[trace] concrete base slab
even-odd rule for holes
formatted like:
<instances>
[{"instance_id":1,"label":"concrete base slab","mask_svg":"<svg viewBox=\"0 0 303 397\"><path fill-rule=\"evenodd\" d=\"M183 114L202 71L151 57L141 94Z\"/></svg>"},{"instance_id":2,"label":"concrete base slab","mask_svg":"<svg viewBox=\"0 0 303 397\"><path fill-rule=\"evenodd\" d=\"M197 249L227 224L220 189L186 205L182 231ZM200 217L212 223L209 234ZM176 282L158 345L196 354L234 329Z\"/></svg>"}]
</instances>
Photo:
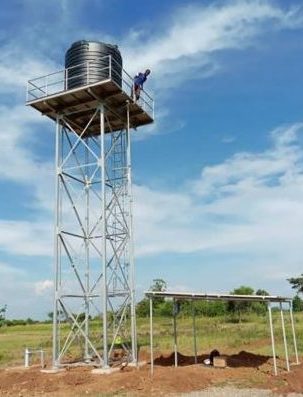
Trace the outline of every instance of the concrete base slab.
<instances>
[{"instance_id":1,"label":"concrete base slab","mask_svg":"<svg viewBox=\"0 0 303 397\"><path fill-rule=\"evenodd\" d=\"M114 368L108 367L110 368L97 368L92 370L91 372L94 374L104 374L109 375L116 372L120 371L120 368L116 367Z\"/></svg>"},{"instance_id":2,"label":"concrete base slab","mask_svg":"<svg viewBox=\"0 0 303 397\"><path fill-rule=\"evenodd\" d=\"M72 368L83 367L96 366L96 362L88 362L90 363L82 362L73 362L75 363L66 364L65 363L64 368Z\"/></svg>"},{"instance_id":3,"label":"concrete base slab","mask_svg":"<svg viewBox=\"0 0 303 397\"><path fill-rule=\"evenodd\" d=\"M5 368L5 371L13 371L28 370L29 368L33 368L33 367L17 366L13 366L15 367L11 367Z\"/></svg>"},{"instance_id":4,"label":"concrete base slab","mask_svg":"<svg viewBox=\"0 0 303 397\"><path fill-rule=\"evenodd\" d=\"M65 370L65 368L52 368L48 369L41 369L40 372L43 373L50 374L54 374L62 372L66 371Z\"/></svg>"},{"instance_id":5,"label":"concrete base slab","mask_svg":"<svg viewBox=\"0 0 303 397\"><path fill-rule=\"evenodd\" d=\"M289 364L291 365L289 366L297 366L301 364L300 362L298 363L294 362Z\"/></svg>"},{"instance_id":6,"label":"concrete base slab","mask_svg":"<svg viewBox=\"0 0 303 397\"><path fill-rule=\"evenodd\" d=\"M139 368L146 365L148 363L145 361L140 361L136 362L132 362L128 363L128 366L131 367L135 367Z\"/></svg>"}]
</instances>

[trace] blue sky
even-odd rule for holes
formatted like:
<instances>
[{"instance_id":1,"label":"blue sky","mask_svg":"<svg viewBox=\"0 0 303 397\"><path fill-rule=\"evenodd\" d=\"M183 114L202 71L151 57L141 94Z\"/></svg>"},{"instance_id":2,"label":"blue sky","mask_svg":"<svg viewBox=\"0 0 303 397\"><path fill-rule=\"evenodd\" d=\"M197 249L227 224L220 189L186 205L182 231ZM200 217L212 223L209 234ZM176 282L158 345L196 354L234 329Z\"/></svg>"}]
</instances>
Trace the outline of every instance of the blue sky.
<instances>
[{"instance_id":1,"label":"blue sky","mask_svg":"<svg viewBox=\"0 0 303 397\"><path fill-rule=\"evenodd\" d=\"M26 80L63 68L65 50L77 39L90 39L117 43L124 58L124 66L131 74L150 66L152 73L145 87L152 93L156 103L156 122L133 134L133 165L135 205L136 271L138 297L151 284L152 279L162 277L167 281L170 289L227 292L242 284L266 289L273 294L293 294L285 278L302 273L303 221L303 101L302 78L303 44L303 7L300 1L158 1L148 2L112 0L54 0L47 2L41 0L11 1L4 0L0 17L0 78L0 131L2 143L0 147L0 175L1 193L0 220L0 303L8 303L8 316L43 318L51 310L52 282L53 165L54 143L54 126L50 121L24 105Z\"/></svg>"}]
</instances>

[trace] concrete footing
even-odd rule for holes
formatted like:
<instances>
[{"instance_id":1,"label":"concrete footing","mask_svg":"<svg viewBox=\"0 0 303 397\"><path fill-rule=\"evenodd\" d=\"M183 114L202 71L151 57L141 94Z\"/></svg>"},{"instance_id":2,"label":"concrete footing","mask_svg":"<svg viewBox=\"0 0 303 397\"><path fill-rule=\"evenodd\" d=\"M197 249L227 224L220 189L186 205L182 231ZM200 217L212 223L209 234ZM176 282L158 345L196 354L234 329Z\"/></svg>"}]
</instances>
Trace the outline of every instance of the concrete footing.
<instances>
[{"instance_id":1,"label":"concrete footing","mask_svg":"<svg viewBox=\"0 0 303 397\"><path fill-rule=\"evenodd\" d=\"M5 371L17 371L28 370L29 368L33 368L33 366L31 367L17 366L13 366L15 367L11 367L5 368Z\"/></svg>"},{"instance_id":2,"label":"concrete footing","mask_svg":"<svg viewBox=\"0 0 303 397\"><path fill-rule=\"evenodd\" d=\"M146 365L146 361L139 361L141 362L137 362L125 363L125 365L121 364L123 365L119 367L98 368L92 370L93 375L94 374L104 374L108 375L122 370L126 367L128 366L129 367L139 368L145 365Z\"/></svg>"},{"instance_id":3,"label":"concrete footing","mask_svg":"<svg viewBox=\"0 0 303 397\"><path fill-rule=\"evenodd\" d=\"M54 368L46 369L41 369L40 372L48 374L54 374L62 372L66 371L65 370L65 368L60 368L52 367Z\"/></svg>"},{"instance_id":4,"label":"concrete footing","mask_svg":"<svg viewBox=\"0 0 303 397\"><path fill-rule=\"evenodd\" d=\"M97 368L92 370L91 372L94 374L102 374L109 375L116 372L120 371L120 368L118 367L113 368L109 367L107 368Z\"/></svg>"},{"instance_id":5,"label":"concrete footing","mask_svg":"<svg viewBox=\"0 0 303 397\"><path fill-rule=\"evenodd\" d=\"M145 361L138 361L136 362L132 362L127 365L130 367L135 367L139 368L147 364L147 362Z\"/></svg>"}]
</instances>

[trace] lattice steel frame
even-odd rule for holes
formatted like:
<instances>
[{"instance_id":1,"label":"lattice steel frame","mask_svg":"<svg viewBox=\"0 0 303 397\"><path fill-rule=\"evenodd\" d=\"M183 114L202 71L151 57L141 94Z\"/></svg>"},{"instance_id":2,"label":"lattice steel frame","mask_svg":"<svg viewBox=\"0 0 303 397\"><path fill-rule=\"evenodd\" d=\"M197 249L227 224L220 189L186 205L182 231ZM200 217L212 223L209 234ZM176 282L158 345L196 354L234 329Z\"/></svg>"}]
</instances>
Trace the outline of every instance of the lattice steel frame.
<instances>
[{"instance_id":1,"label":"lattice steel frame","mask_svg":"<svg viewBox=\"0 0 303 397\"><path fill-rule=\"evenodd\" d=\"M68 121L67 115L58 115L56 122L56 188L55 223L55 285L53 323L53 368L68 365L72 346L81 347L77 360L107 368L112 364L114 348L119 344L120 352L120 360L137 363L137 350L135 314L135 294L132 217L131 147L129 113L129 103L125 105L126 127L120 131L105 133L105 126L111 128L107 116L108 112L106 106L100 101L86 126L81 133L75 131ZM98 119L99 133L93 136L86 136L87 128ZM96 330L96 322L91 322L91 314L94 310L101 319Z\"/></svg>"}]
</instances>

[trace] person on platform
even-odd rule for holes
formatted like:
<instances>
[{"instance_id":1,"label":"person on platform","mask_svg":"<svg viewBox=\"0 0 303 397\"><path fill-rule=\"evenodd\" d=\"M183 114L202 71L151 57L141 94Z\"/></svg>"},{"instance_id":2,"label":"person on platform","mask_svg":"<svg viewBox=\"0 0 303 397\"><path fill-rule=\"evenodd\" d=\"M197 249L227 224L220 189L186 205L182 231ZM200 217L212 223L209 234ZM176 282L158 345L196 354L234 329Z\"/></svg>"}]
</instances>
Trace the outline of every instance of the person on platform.
<instances>
[{"instance_id":1,"label":"person on platform","mask_svg":"<svg viewBox=\"0 0 303 397\"><path fill-rule=\"evenodd\" d=\"M143 73L141 72L137 74L134 78L133 87L132 98L133 96L134 100L139 100L141 91L143 89L143 85L147 79L147 76L151 73L150 69L145 69L147 70Z\"/></svg>"}]
</instances>

